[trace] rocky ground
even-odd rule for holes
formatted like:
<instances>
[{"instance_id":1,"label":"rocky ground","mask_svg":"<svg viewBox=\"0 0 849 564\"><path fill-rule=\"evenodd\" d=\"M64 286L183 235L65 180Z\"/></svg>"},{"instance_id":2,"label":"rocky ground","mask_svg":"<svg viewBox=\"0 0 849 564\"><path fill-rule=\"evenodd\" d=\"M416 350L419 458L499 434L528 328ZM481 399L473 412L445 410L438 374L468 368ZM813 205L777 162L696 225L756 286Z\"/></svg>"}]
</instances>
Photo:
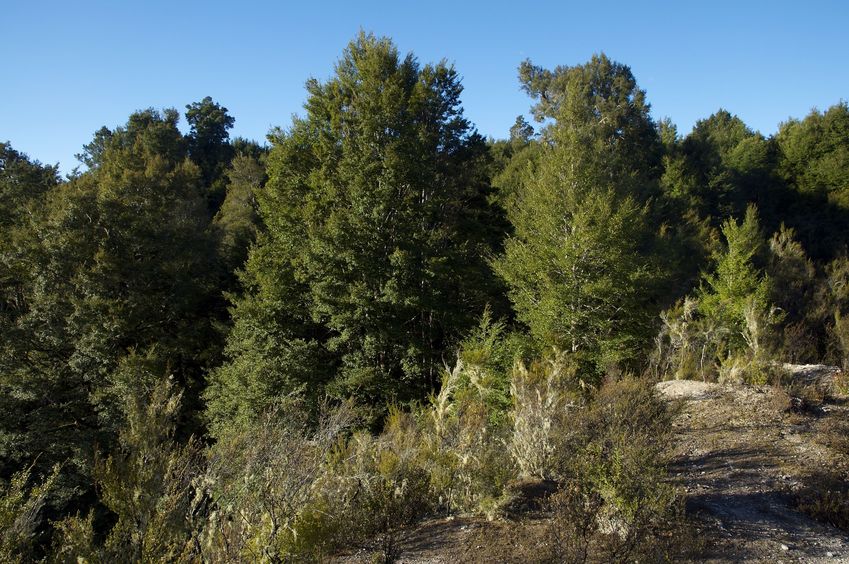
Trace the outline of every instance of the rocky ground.
<instances>
[{"instance_id":1,"label":"rocky ground","mask_svg":"<svg viewBox=\"0 0 849 564\"><path fill-rule=\"evenodd\" d=\"M841 446L842 430L836 427L846 420L849 411L842 400L811 402L806 407L779 388L711 384L696 382L675 381L658 384L662 394L684 403L675 423L677 440L673 448L672 476L687 495L687 509L706 543L702 560L709 562L778 561L790 562L849 561L849 536L832 526L816 521L799 510L799 501L805 499L807 491L821 481L846 478L846 461Z\"/></svg>"},{"instance_id":2,"label":"rocky ground","mask_svg":"<svg viewBox=\"0 0 849 564\"><path fill-rule=\"evenodd\" d=\"M846 455L849 451L849 402L833 390L834 371L811 366L795 368L800 384L789 393L782 388L681 381L662 382L656 387L676 408L674 441L670 446L672 479L686 494L688 520L700 542L697 562L849 562L849 534L800 510L800 504L816 498L810 492L827 490L831 483L846 482L849 477ZM546 515L530 513L519 521L450 517L426 521L394 538L392 551L397 562L416 563L503 562L534 562L541 555ZM374 562L374 549L340 556L340 562Z\"/></svg>"}]
</instances>

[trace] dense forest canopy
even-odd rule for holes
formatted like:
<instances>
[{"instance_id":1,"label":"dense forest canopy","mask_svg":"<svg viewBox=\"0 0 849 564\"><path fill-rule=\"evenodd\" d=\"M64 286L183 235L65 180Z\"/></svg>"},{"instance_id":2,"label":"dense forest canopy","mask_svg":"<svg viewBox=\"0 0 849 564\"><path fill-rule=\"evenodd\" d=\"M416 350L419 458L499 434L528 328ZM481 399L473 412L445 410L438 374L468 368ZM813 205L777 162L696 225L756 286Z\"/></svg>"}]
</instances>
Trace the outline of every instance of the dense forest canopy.
<instances>
[{"instance_id":1,"label":"dense forest canopy","mask_svg":"<svg viewBox=\"0 0 849 564\"><path fill-rule=\"evenodd\" d=\"M559 424L553 413L577 401L589 406L587 425L618 430L604 407L646 392L624 376L766 382L780 362L846 364L849 353L849 105L845 102L784 123L767 138L721 108L683 135L669 120L655 121L645 92L628 66L599 53L587 62L547 69L524 60L517 71L537 124L518 118L507 140L484 139L463 115L461 78L454 66L400 54L391 40L362 33L345 48L329 79L307 81L303 115L269 133L270 146L228 135L236 118L210 97L184 106L189 132L181 133L177 109L142 109L118 126L100 128L78 156L85 169L66 178L5 142L0 150L0 560L175 561L284 560L332 549L344 522L359 518L356 509L386 516L384 530L426 511L489 508L510 473L554 477L560 470L540 430ZM454 460L437 470L397 454L413 435L431 460ZM593 435L579 450L591 459ZM348 489L355 475L366 493Z\"/></svg>"}]
</instances>

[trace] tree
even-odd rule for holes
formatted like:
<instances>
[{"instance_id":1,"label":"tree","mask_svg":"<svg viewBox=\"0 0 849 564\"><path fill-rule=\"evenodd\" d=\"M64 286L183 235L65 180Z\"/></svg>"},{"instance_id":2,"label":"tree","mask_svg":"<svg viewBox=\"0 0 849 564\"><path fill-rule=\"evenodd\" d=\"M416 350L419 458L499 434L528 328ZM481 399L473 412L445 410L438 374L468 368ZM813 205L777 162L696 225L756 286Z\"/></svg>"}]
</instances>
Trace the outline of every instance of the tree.
<instances>
[{"instance_id":1,"label":"tree","mask_svg":"<svg viewBox=\"0 0 849 564\"><path fill-rule=\"evenodd\" d=\"M727 331L728 348L732 350L744 348L748 321L747 316L754 314L766 317L771 314L770 298L771 282L762 269L764 262L764 239L760 228L756 207L749 206L742 224L731 218L722 223L722 232L726 242L724 250L715 257L715 272L705 276L705 283L700 292L699 309L702 314Z\"/></svg>"},{"instance_id":2,"label":"tree","mask_svg":"<svg viewBox=\"0 0 849 564\"><path fill-rule=\"evenodd\" d=\"M200 167L203 185L206 192L206 197L211 214L214 215L220 207L225 196L224 173L234 155L233 147L229 142L229 132L236 120L227 113L227 108L216 103L208 95L203 100L187 105L185 115L191 131L187 137L189 157Z\"/></svg>"},{"instance_id":3,"label":"tree","mask_svg":"<svg viewBox=\"0 0 849 564\"><path fill-rule=\"evenodd\" d=\"M219 231L219 252L227 272L232 273L243 265L247 257L248 247L255 240L259 221L256 192L262 188L267 180L263 156L262 160L246 154L238 154L232 161L226 172L227 184L226 195L221 207L212 222Z\"/></svg>"},{"instance_id":4,"label":"tree","mask_svg":"<svg viewBox=\"0 0 849 564\"><path fill-rule=\"evenodd\" d=\"M668 145L666 168L662 184L667 195L681 202L684 206L697 212L700 216L709 218L717 228L724 218L744 215L747 204L754 203L762 209L771 228L777 228L780 220L776 219L781 210L783 201L782 186L775 176L776 154L774 143L748 128L740 118L722 109L707 118L697 122L692 132L682 140L676 140Z\"/></svg>"},{"instance_id":5,"label":"tree","mask_svg":"<svg viewBox=\"0 0 849 564\"><path fill-rule=\"evenodd\" d=\"M505 255L496 263L500 275L506 280L517 315L540 343L569 350L599 371L610 364L634 362L643 345L652 316L651 297L659 278L651 257L652 237L644 198L655 192L659 170L660 141L644 98L628 68L600 55L581 66L544 70L526 61L519 69L524 89L539 101L533 109L538 119L555 118L543 131L545 141L534 176L528 175L517 196L516 206L508 211L516 233L507 241Z\"/></svg>"},{"instance_id":6,"label":"tree","mask_svg":"<svg viewBox=\"0 0 849 564\"><path fill-rule=\"evenodd\" d=\"M333 77L324 84L314 79L307 82L306 118L296 119L288 132L276 132L269 162L269 182L258 202L267 233L261 236L246 265L247 296L235 306L236 334L248 338L237 329L250 318L281 308L263 332L270 340L241 349L221 371L213 388L237 376L229 370L248 355L266 354L302 346L323 350L333 361L317 373L277 366L311 390L321 389L323 382L332 377L332 392L342 395L354 393L378 407L390 398L420 398L438 382L443 353L474 320L493 295L485 257L494 234L489 226L488 185L485 165L488 156L484 140L472 130L460 107L461 86L456 71L445 63L421 66L411 54L402 58L389 40L361 34L344 52ZM273 386L271 396L292 388ZM225 400L214 391L213 403ZM266 375L281 383L288 378Z\"/></svg>"},{"instance_id":7,"label":"tree","mask_svg":"<svg viewBox=\"0 0 849 564\"><path fill-rule=\"evenodd\" d=\"M812 111L804 120L791 120L781 125L778 133L775 137L778 153L776 169L780 177L790 189L789 205L785 205L783 220L796 230L802 243L813 257L821 259L835 259L849 241L849 213L849 140L849 105L843 101L822 112Z\"/></svg>"},{"instance_id":8,"label":"tree","mask_svg":"<svg viewBox=\"0 0 849 564\"><path fill-rule=\"evenodd\" d=\"M37 233L47 193L59 184L57 167L43 165L14 150L8 143L0 143L0 330L26 310L32 289L31 275L36 268L34 251L37 244Z\"/></svg>"},{"instance_id":9,"label":"tree","mask_svg":"<svg viewBox=\"0 0 849 564\"><path fill-rule=\"evenodd\" d=\"M203 368L214 361L218 344L207 309L212 293L213 245L207 232L208 218L199 190L199 170L186 159L186 144L177 127L178 112L145 110L132 115L125 126L115 129L100 156L98 166L74 179L50 190L43 204L43 216L35 230L34 259L28 262L26 304L4 327L4 340L0 355L0 383L6 416L0 419L0 453L3 469L19 468L36 460L39 474L57 462L66 462L50 504L65 511L90 490L90 472L95 443L108 450L117 432L113 407L121 396L115 377L122 358L132 352L153 349L187 390L187 404L197 400Z\"/></svg>"}]
</instances>

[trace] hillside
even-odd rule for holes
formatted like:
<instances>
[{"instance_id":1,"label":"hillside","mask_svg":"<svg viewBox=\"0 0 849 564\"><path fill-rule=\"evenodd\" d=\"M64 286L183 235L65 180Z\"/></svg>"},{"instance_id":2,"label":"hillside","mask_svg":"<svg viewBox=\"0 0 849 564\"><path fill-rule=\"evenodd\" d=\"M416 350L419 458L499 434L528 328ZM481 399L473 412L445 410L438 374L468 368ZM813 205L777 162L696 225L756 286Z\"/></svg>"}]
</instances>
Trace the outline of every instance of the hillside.
<instances>
[{"instance_id":1,"label":"hillside","mask_svg":"<svg viewBox=\"0 0 849 564\"><path fill-rule=\"evenodd\" d=\"M790 396L784 389L770 386L726 385L689 381L659 382L657 391L679 407L674 421L675 441L670 446L672 478L685 493L687 517L695 535L692 560L711 562L761 561L766 562L849 562L849 534L812 516L807 504L816 507L817 496L846 478L849 467L845 453L849 444L846 425L849 405L841 394L819 402L812 388L805 391L807 399ZM539 562L545 552L543 531L549 518L544 511L534 510L503 519L449 517L429 520L400 534L393 542L397 562L409 563L492 562ZM337 558L336 562L370 562L375 554L373 546ZM531 496L546 491L542 484L537 489L527 487L523 490Z\"/></svg>"}]
</instances>

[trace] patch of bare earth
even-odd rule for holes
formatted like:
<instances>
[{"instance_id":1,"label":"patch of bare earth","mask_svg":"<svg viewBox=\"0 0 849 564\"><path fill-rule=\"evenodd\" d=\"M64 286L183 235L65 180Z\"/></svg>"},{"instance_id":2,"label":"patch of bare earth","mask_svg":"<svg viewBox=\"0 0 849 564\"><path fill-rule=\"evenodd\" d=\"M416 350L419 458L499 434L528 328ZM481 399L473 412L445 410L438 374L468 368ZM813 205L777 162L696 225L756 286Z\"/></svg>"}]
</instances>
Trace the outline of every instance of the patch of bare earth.
<instances>
[{"instance_id":1,"label":"patch of bare earth","mask_svg":"<svg viewBox=\"0 0 849 564\"><path fill-rule=\"evenodd\" d=\"M671 472L676 483L687 492L687 510L704 541L705 552L700 560L711 562L765 561L776 562L849 562L849 535L835 527L816 521L798 510L797 494L820 475L839 475L846 480L846 453L825 444L822 438L836 421L845 420L849 411L842 400L829 400L806 414L785 409L794 403L782 389L766 386L724 385L685 381L658 383L658 390L666 397L683 402L674 423L676 429Z\"/></svg>"}]
</instances>

